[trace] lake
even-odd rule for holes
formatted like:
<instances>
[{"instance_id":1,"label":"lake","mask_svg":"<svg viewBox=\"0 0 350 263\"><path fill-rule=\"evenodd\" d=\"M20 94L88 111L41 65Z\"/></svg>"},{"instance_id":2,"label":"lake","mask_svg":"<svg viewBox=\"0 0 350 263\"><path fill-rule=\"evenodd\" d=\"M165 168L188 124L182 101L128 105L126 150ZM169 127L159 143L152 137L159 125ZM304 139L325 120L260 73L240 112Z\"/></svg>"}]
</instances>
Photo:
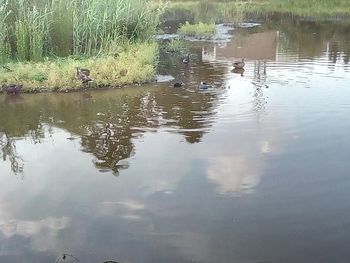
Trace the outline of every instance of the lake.
<instances>
[{"instance_id":1,"label":"lake","mask_svg":"<svg viewBox=\"0 0 350 263\"><path fill-rule=\"evenodd\" d=\"M120 89L64 94L24 94L19 97L0 95L0 263L54 262L63 253L73 254L84 263L98 263L111 258L122 263L180 262L255 263L261 262L308 263L346 262L350 257L350 201L350 138L350 23L342 21L319 22L303 20L280 20L251 28L238 28L228 31L232 38L221 41L188 41L192 62L184 66L179 55L162 53L158 70L160 75L170 75L185 82L184 88L174 88L171 81ZM232 60L246 58L245 71L233 71ZM208 90L199 90L197 86L203 80L213 85Z\"/></svg>"}]
</instances>

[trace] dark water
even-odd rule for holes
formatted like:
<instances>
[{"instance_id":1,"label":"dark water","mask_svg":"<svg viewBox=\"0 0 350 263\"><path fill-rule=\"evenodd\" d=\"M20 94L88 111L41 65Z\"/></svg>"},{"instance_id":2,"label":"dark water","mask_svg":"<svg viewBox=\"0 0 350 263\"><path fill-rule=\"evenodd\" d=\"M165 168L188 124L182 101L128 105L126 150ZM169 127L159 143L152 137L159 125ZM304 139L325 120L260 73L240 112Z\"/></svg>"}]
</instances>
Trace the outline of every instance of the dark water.
<instances>
[{"instance_id":1,"label":"dark water","mask_svg":"<svg viewBox=\"0 0 350 263\"><path fill-rule=\"evenodd\" d=\"M174 89L170 83L88 93L23 95L18 98L0 96L0 262L53 262L64 252L77 256L81 262L97 263L107 259L116 259L121 262L228 262L288 262L311 263L348 262L350 258L348 246L350 239L350 142L349 138L350 122L350 27L345 23L296 22L262 26L254 29L235 30L233 40L227 43L191 43L192 63L184 66L176 55L162 55L159 74L170 74L186 83L184 88ZM245 72L232 72L232 59L247 57ZM199 81L208 81L217 87L204 91L197 90Z\"/></svg>"}]
</instances>

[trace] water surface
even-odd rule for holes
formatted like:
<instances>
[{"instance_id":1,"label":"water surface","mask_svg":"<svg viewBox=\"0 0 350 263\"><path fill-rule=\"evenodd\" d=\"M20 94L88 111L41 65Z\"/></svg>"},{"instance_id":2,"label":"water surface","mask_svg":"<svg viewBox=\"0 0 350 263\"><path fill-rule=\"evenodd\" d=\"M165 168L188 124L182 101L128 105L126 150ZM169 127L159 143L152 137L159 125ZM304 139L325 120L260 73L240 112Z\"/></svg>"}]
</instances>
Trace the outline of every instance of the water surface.
<instances>
[{"instance_id":1,"label":"water surface","mask_svg":"<svg viewBox=\"0 0 350 263\"><path fill-rule=\"evenodd\" d=\"M238 262L297 262L301 263L346 262L350 255L347 245L350 241L349 164L350 64L350 24L343 23L298 21L263 25L257 28L233 30L231 41L226 43L191 43L192 63L182 66L180 56L162 53L158 74L170 75L185 82L185 88L173 88L171 81L145 86L83 93L22 95L18 97L0 96L0 262L53 262L63 252L77 256L81 262L97 263L107 259L115 259L121 262ZM232 59L247 58L245 72L232 72ZM199 81L206 81L216 86L206 91L197 90Z\"/></svg>"}]
</instances>

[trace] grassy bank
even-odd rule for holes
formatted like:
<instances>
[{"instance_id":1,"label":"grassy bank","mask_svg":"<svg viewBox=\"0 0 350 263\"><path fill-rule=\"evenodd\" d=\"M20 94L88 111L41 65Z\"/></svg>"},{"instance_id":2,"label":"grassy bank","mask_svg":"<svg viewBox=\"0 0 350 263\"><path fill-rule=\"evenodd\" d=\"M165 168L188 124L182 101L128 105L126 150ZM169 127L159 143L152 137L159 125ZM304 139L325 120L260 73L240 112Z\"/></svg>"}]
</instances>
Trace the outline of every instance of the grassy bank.
<instances>
[{"instance_id":1,"label":"grassy bank","mask_svg":"<svg viewBox=\"0 0 350 263\"><path fill-rule=\"evenodd\" d=\"M154 77L154 66L157 56L157 46L151 42L158 26L164 6L160 3L152 3L147 0L9 0L0 0L0 65L7 65L12 71L2 69L0 76L0 86L12 84L23 85L23 90L27 91L42 90L60 90L75 89L83 87L82 81L75 79L75 67L85 67L91 70L91 77L94 81L93 86L121 85L136 82L148 81Z\"/></svg>"},{"instance_id":2,"label":"grassy bank","mask_svg":"<svg viewBox=\"0 0 350 263\"><path fill-rule=\"evenodd\" d=\"M262 13L269 12L289 13L294 15L305 16L323 17L330 16L350 16L350 5L348 0L264 0L262 1L251 1L247 6L247 11L254 11Z\"/></svg>"},{"instance_id":3,"label":"grassy bank","mask_svg":"<svg viewBox=\"0 0 350 263\"><path fill-rule=\"evenodd\" d=\"M184 1L179 1L173 0L168 7L169 10L184 10L191 11L193 14L197 23L200 21L205 22L211 21L220 22L233 22L241 20L244 18L245 14L257 13L257 14L280 13L285 13L293 15L308 17L323 18L336 16L337 17L346 17L350 16L350 5L348 0L247 0L249 1L235 0L220 1L212 0Z\"/></svg>"},{"instance_id":4,"label":"grassy bank","mask_svg":"<svg viewBox=\"0 0 350 263\"><path fill-rule=\"evenodd\" d=\"M158 49L156 43L143 43L137 44L127 45L117 53L113 54L104 54L99 56L82 59L77 59L74 57L60 58L39 62L26 62L8 63L7 67L13 71L10 72L3 68L0 71L0 84L7 85L15 83L23 85L23 92L54 91L64 91L75 90L83 88L97 88L109 86L115 87L127 84L148 82L152 80L155 74L155 65ZM88 68L91 71L90 76L94 82L84 84L76 78L76 67Z\"/></svg>"}]
</instances>

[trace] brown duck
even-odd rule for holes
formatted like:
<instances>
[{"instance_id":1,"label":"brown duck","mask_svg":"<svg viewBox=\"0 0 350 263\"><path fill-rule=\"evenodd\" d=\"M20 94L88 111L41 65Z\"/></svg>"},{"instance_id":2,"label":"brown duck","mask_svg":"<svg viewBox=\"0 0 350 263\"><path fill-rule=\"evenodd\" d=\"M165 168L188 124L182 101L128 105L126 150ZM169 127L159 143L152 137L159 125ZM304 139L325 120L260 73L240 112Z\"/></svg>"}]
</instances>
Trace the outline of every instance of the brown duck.
<instances>
[{"instance_id":1,"label":"brown duck","mask_svg":"<svg viewBox=\"0 0 350 263\"><path fill-rule=\"evenodd\" d=\"M235 69L243 69L245 65L245 59L244 57L241 61L237 61L233 62L233 65Z\"/></svg>"},{"instance_id":2,"label":"brown duck","mask_svg":"<svg viewBox=\"0 0 350 263\"><path fill-rule=\"evenodd\" d=\"M23 85L14 84L11 84L7 85L3 85L3 91L7 93L8 94L14 95L18 95L21 92Z\"/></svg>"},{"instance_id":3,"label":"brown duck","mask_svg":"<svg viewBox=\"0 0 350 263\"><path fill-rule=\"evenodd\" d=\"M90 71L89 69L81 68L77 67L76 70L76 78L82 81L83 83L87 83L93 81L89 76L90 75Z\"/></svg>"}]
</instances>

